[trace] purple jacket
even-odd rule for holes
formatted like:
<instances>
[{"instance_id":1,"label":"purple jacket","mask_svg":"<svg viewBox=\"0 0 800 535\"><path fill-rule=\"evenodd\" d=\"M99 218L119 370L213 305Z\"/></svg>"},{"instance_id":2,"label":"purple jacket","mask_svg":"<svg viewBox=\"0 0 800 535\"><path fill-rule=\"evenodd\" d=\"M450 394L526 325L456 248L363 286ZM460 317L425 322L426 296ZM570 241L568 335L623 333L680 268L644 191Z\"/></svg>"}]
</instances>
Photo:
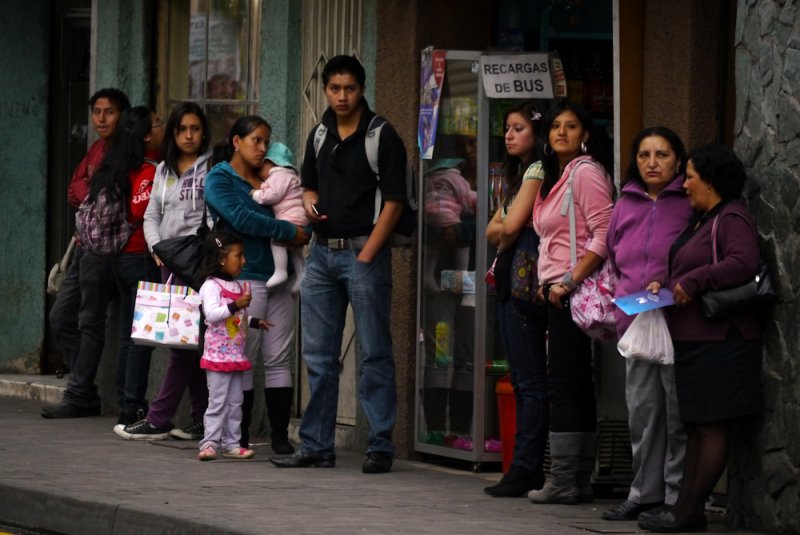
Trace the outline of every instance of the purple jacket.
<instances>
[{"instance_id":1,"label":"purple jacket","mask_svg":"<svg viewBox=\"0 0 800 535\"><path fill-rule=\"evenodd\" d=\"M704 217L697 228L684 244L674 252L670 260L669 288L673 289L678 282L692 299L688 305L681 307L674 306L667 309L667 316L672 338L678 341L723 341L732 325L737 327L745 340L761 339L761 327L759 318L750 312L715 321L705 319L701 310L700 297L704 291L734 287L744 283L758 272L759 262L759 252L758 237L755 223L744 205L739 202L730 202ZM715 216L714 212L718 215L717 239L718 263L714 264L712 258L712 223Z\"/></svg>"},{"instance_id":2,"label":"purple jacket","mask_svg":"<svg viewBox=\"0 0 800 535\"><path fill-rule=\"evenodd\" d=\"M687 224L693 210L682 187L684 176L679 174L659 195L655 201L648 196L639 180L629 180L622 189L623 195L615 205L608 231L607 240L609 255L619 278L615 291L615 298L643 290L651 281L658 281L665 286L669 248ZM615 312L617 334L621 337L636 315L629 316L617 308Z\"/></svg>"}]
</instances>

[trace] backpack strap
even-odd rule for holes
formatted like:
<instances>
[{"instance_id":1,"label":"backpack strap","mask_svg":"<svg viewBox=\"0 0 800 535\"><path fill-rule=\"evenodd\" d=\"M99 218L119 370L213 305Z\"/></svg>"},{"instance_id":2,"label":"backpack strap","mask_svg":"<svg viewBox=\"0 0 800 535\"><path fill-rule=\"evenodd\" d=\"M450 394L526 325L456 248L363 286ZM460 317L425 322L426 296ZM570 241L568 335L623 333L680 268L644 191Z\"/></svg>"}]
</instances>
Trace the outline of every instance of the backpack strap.
<instances>
[{"instance_id":1,"label":"backpack strap","mask_svg":"<svg viewBox=\"0 0 800 535\"><path fill-rule=\"evenodd\" d=\"M367 159L377 181L380 182L379 155L379 150L380 136L383 126L388 122L384 118L378 115L374 115L368 126L365 138L365 150ZM375 205L373 221L373 225L376 224L380 213L382 202L382 196L379 185L375 194Z\"/></svg>"},{"instance_id":2,"label":"backpack strap","mask_svg":"<svg viewBox=\"0 0 800 535\"><path fill-rule=\"evenodd\" d=\"M319 153L327 135L328 129L326 126L320 123L314 129L313 140L314 154L317 159L319 157Z\"/></svg>"}]
</instances>

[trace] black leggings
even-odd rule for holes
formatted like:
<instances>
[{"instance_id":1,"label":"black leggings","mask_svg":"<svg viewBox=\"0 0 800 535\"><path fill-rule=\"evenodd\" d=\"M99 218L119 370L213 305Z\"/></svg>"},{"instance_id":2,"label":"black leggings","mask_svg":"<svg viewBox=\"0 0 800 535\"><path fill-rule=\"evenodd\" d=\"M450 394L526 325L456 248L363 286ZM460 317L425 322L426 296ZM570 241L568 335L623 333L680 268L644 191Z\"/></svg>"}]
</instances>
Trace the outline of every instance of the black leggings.
<instances>
[{"instance_id":1,"label":"black leggings","mask_svg":"<svg viewBox=\"0 0 800 535\"><path fill-rule=\"evenodd\" d=\"M548 302L548 392L550 400L550 432L581 432L592 433L596 431L596 403L593 376L591 339L573 322L570 309L566 307L558 309Z\"/></svg>"}]
</instances>

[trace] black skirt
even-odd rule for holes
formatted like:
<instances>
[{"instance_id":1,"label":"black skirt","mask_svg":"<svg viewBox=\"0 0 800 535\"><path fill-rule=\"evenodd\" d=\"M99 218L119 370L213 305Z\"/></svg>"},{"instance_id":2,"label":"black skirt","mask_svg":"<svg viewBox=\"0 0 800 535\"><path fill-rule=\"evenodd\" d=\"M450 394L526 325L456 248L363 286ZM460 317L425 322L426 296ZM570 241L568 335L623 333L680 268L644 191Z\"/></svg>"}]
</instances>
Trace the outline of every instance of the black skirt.
<instances>
[{"instance_id":1,"label":"black skirt","mask_svg":"<svg viewBox=\"0 0 800 535\"><path fill-rule=\"evenodd\" d=\"M724 341L702 342L674 342L675 354L675 378L681 421L689 423L707 423L718 422L760 414L762 407L761 372L761 340L744 340L735 328Z\"/></svg>"}]
</instances>

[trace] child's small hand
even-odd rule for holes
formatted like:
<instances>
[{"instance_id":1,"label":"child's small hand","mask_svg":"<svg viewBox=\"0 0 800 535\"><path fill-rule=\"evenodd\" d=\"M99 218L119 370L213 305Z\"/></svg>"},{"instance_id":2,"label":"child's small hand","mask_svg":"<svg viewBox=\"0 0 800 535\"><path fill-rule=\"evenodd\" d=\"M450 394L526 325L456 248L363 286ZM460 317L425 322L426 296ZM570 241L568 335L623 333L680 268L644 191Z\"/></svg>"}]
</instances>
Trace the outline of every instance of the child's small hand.
<instances>
[{"instance_id":1,"label":"child's small hand","mask_svg":"<svg viewBox=\"0 0 800 535\"><path fill-rule=\"evenodd\" d=\"M252 294L246 293L234 301L235 305L240 309L245 308L250 305L251 299L251 295Z\"/></svg>"}]
</instances>

